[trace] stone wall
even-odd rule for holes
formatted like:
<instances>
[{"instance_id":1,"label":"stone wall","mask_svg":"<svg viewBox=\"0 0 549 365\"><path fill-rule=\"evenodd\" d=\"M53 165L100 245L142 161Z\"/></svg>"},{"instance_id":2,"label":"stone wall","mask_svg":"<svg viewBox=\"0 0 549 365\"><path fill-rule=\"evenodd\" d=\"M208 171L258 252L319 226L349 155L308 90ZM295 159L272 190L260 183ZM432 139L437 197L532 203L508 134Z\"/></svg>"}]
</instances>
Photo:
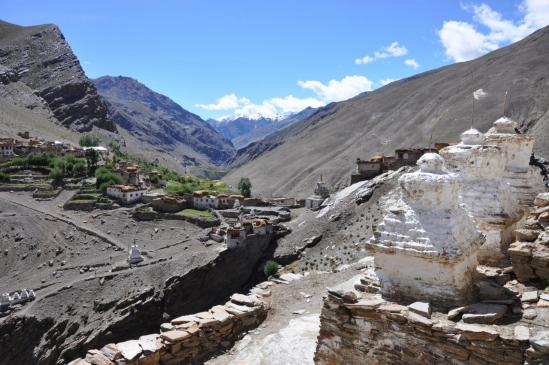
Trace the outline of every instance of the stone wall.
<instances>
[{"instance_id":1,"label":"stone wall","mask_svg":"<svg viewBox=\"0 0 549 365\"><path fill-rule=\"evenodd\" d=\"M511 258L514 271L518 280L524 283L532 281L546 281L549 276L549 233L546 231L549 226L549 193L542 193L537 196L534 203L535 208L529 215L522 226L522 228L515 231L517 241L511 244L508 251Z\"/></svg>"},{"instance_id":2,"label":"stone wall","mask_svg":"<svg viewBox=\"0 0 549 365\"><path fill-rule=\"evenodd\" d=\"M182 316L161 325L159 333L145 335L133 340L108 344L100 349L89 350L84 357L72 361L68 365L114 365L118 364L135 365L174 365L199 363L216 354L230 347L248 331L257 327L266 318L270 303L269 298L271 294L269 287L270 283L266 282L255 286L248 295L236 294L232 295L230 300L223 305L214 306L208 311Z\"/></svg>"},{"instance_id":3,"label":"stone wall","mask_svg":"<svg viewBox=\"0 0 549 365\"><path fill-rule=\"evenodd\" d=\"M389 302L374 296L356 302L351 295L340 295L336 292L328 292L321 314L321 326L315 358L315 364L394 364L398 365L433 364L522 364L528 359L529 363L547 363L549 359L530 347L529 328L522 325L512 326L492 326L451 321L438 312L426 317L412 311L408 307Z\"/></svg>"}]
</instances>

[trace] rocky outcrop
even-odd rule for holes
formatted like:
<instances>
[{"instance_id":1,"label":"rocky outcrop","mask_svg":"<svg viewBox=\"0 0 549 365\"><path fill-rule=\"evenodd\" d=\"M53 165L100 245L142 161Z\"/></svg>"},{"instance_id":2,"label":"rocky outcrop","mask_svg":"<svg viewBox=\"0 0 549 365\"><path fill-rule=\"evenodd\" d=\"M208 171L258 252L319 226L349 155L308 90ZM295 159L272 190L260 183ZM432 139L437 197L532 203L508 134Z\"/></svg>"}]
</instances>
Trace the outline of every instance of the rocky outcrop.
<instances>
[{"instance_id":1,"label":"rocky outcrop","mask_svg":"<svg viewBox=\"0 0 549 365\"><path fill-rule=\"evenodd\" d=\"M26 27L19 26L0 21L0 84L6 84L16 82L20 82L30 89L35 95L43 99L58 123L68 128L81 132L90 131L94 126L108 131L115 132L116 128L103 101L98 94L94 86L86 76L77 59L58 27L54 25L46 25Z\"/></svg>"}]
</instances>

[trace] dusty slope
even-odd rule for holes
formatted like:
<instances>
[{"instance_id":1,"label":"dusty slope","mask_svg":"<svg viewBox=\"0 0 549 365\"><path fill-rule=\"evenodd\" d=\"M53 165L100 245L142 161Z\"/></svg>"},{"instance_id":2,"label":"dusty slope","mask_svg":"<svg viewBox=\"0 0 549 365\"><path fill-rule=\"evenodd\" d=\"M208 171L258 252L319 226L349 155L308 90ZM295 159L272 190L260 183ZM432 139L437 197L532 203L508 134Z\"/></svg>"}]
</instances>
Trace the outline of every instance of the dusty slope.
<instances>
[{"instance_id":1,"label":"dusty slope","mask_svg":"<svg viewBox=\"0 0 549 365\"><path fill-rule=\"evenodd\" d=\"M142 153L147 150L153 159L160 155L168 155L189 165L202 164L221 164L234 155L234 146L198 116L189 112L167 97L155 92L136 80L121 76L116 77L104 76L93 81L102 97L106 100L110 112L119 129L123 129L127 133L123 133L129 152Z\"/></svg>"},{"instance_id":2,"label":"dusty slope","mask_svg":"<svg viewBox=\"0 0 549 365\"><path fill-rule=\"evenodd\" d=\"M505 90L510 89L511 99L508 114L519 121L521 131L537 135L536 152L549 157L549 26L538 31L521 41L488 54L478 59L441 68L390 84L373 92L360 95L350 100L327 106L307 119L249 146L234 159L236 165L244 164L234 170L225 178L233 186L241 176L249 176L254 186L254 192L266 195L279 195L284 194L304 197L310 194L314 183L321 173L332 186L343 186L349 183L349 175L355 167L354 162L357 157L367 158L378 152L390 153L396 147L427 146L431 133L434 141L456 141L460 133L470 126L472 91L482 88L488 95L477 103L474 126L483 131L487 130L495 119L502 114L502 101ZM389 139L389 144L383 146L381 142Z\"/></svg>"},{"instance_id":3,"label":"dusty slope","mask_svg":"<svg viewBox=\"0 0 549 365\"><path fill-rule=\"evenodd\" d=\"M53 122L75 131L90 131L95 127L112 132L117 130L94 86L86 76L77 59L58 27L52 24L36 26L24 27L0 21L0 93L2 101L0 125L7 132L13 133L13 123L18 131L22 129L41 131L50 129Z\"/></svg>"}]
</instances>

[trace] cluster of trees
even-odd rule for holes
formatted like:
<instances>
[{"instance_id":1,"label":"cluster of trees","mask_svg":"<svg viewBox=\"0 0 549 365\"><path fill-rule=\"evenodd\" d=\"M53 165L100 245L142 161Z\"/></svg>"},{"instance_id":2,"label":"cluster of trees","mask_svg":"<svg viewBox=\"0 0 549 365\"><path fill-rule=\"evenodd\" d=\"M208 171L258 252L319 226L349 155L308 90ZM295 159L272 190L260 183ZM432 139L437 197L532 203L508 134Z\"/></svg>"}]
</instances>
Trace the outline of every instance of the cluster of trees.
<instances>
[{"instance_id":1,"label":"cluster of trees","mask_svg":"<svg viewBox=\"0 0 549 365\"><path fill-rule=\"evenodd\" d=\"M89 134L85 134L80 137L79 142L80 146L85 147L94 147L99 145L100 141L100 139L96 136Z\"/></svg>"},{"instance_id":2,"label":"cluster of trees","mask_svg":"<svg viewBox=\"0 0 549 365\"><path fill-rule=\"evenodd\" d=\"M101 190L104 194L108 186L117 184L121 184L123 180L120 176L110 169L106 167L100 167L95 170L96 184L96 188Z\"/></svg>"},{"instance_id":3,"label":"cluster of trees","mask_svg":"<svg viewBox=\"0 0 549 365\"><path fill-rule=\"evenodd\" d=\"M51 167L49 176L53 181L53 185L62 185L64 177L85 177L87 169L87 165L86 160L72 156L67 156L61 157L53 156L50 160L49 165Z\"/></svg>"}]
</instances>

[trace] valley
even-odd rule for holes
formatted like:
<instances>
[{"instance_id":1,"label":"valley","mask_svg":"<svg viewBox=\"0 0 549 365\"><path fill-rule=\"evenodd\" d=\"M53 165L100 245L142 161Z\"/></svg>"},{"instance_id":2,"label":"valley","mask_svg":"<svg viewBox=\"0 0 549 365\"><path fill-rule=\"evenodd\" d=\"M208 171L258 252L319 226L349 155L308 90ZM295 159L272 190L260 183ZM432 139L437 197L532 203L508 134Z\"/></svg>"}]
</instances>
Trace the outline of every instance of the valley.
<instances>
[{"instance_id":1,"label":"valley","mask_svg":"<svg viewBox=\"0 0 549 365\"><path fill-rule=\"evenodd\" d=\"M304 76L295 83L315 97L269 97L258 103L227 88L214 103L195 102L203 95L203 79L221 85L238 76L244 89L259 91L265 81L212 69L200 77L185 69L195 63L212 66L206 55L211 48L227 51L225 38L202 47L204 54L192 53L205 30L185 33L174 25L177 43L155 34L155 18L138 54L149 61L163 46L170 49L162 57L176 60L165 88L152 88L142 81L167 72L159 66L140 74L130 62L109 55L100 68L78 59L72 48L85 55L82 39L68 37L54 24L24 26L0 21L0 365L223 365L306 365L549 364L549 62L549 25L484 50L481 54L397 79L370 80L358 74L323 83ZM376 63L395 61L413 51L396 41L356 59L353 67L374 67ZM100 34L113 17L85 18ZM251 54L233 56L251 74L258 71L246 63ZM414 57L399 61L414 71L420 67ZM123 63L128 76L113 76ZM271 80L273 91L281 86Z\"/></svg>"}]
</instances>

